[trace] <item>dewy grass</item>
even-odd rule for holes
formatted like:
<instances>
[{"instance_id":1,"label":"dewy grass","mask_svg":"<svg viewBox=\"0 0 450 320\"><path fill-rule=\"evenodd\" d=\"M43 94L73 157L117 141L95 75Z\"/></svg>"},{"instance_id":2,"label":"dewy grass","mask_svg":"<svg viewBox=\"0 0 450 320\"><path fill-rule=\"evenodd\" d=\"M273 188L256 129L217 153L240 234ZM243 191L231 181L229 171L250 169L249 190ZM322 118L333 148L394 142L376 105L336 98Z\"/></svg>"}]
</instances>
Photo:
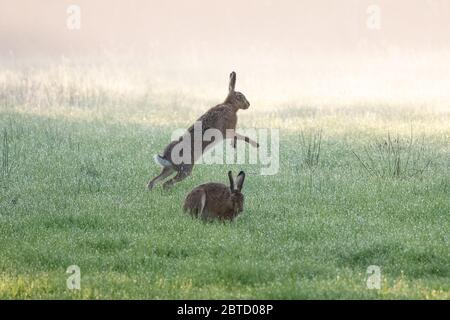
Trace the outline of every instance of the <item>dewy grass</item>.
<instances>
[{"instance_id":1,"label":"dewy grass","mask_svg":"<svg viewBox=\"0 0 450 320\"><path fill-rule=\"evenodd\" d=\"M1 165L2 171L2 176L5 177L9 174L10 170L9 161L9 146L8 135L6 129L3 130L2 149L2 167Z\"/></svg>"},{"instance_id":2,"label":"dewy grass","mask_svg":"<svg viewBox=\"0 0 450 320\"><path fill-rule=\"evenodd\" d=\"M321 150L322 136L322 129L321 129L314 132L310 132L306 135L304 131L301 132L301 151L303 155L302 160L305 165L310 168L317 166L319 162Z\"/></svg>"},{"instance_id":3,"label":"dewy grass","mask_svg":"<svg viewBox=\"0 0 450 320\"><path fill-rule=\"evenodd\" d=\"M14 163L11 158L11 142L8 133L7 129L5 128L2 133L2 141L1 148L2 146L1 159L1 180L6 183L5 184L6 186L7 182L6 181L11 174L14 167Z\"/></svg>"},{"instance_id":4,"label":"dewy grass","mask_svg":"<svg viewBox=\"0 0 450 320\"><path fill-rule=\"evenodd\" d=\"M427 152L424 137L420 140L414 140L412 130L409 138L403 138L398 135L394 138L388 133L387 137L381 141L377 139L363 148L363 153L359 155L353 151L353 153L364 170L372 176L400 178L401 177L415 177L423 174L426 169L430 166L432 159L432 154Z\"/></svg>"}]
</instances>

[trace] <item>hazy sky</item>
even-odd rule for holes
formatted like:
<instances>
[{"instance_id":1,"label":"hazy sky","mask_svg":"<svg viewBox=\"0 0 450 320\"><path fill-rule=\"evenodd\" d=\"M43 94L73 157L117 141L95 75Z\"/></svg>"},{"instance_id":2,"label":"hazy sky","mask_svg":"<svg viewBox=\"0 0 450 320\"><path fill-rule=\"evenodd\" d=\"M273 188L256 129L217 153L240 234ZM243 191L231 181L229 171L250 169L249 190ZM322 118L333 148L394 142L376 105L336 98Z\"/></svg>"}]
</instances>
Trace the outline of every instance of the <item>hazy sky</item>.
<instances>
[{"instance_id":1,"label":"hazy sky","mask_svg":"<svg viewBox=\"0 0 450 320\"><path fill-rule=\"evenodd\" d=\"M233 70L238 73L238 87L249 95L251 101L261 108L291 101L327 105L381 101L395 102L402 105L420 102L448 108L450 98L450 0L226 0L0 0L0 62L3 68L23 66L25 74L28 66L57 62L95 81L100 85L111 83L122 88L145 91L150 81L152 88L162 87L216 99L224 93L229 72ZM80 9L80 29L72 30L74 14L66 11L73 4Z\"/></svg>"},{"instance_id":2,"label":"hazy sky","mask_svg":"<svg viewBox=\"0 0 450 320\"><path fill-rule=\"evenodd\" d=\"M138 0L0 0L0 55L13 53L18 56L60 54L77 54L95 52L103 50L132 50L138 53L155 52L174 55L194 51L232 53L265 51L270 52L351 52L368 44L380 48L396 47L406 49L430 51L449 47L450 41L450 1L446 0L318 0L312 1L288 0L276 1L266 0L228 1L204 0L174 1ZM73 3L81 8L80 30L68 30L67 25L67 7ZM369 5L377 5L380 10L379 29L371 29L367 27Z\"/></svg>"}]
</instances>

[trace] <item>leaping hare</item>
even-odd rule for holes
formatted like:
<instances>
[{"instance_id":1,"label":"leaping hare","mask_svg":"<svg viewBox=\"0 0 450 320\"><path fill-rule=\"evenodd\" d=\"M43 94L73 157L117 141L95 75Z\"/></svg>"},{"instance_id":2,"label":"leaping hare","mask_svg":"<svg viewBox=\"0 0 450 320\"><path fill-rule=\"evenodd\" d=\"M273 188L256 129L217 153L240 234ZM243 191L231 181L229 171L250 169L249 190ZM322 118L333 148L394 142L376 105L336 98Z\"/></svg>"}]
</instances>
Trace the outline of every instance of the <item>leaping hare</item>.
<instances>
[{"instance_id":1,"label":"leaping hare","mask_svg":"<svg viewBox=\"0 0 450 320\"><path fill-rule=\"evenodd\" d=\"M239 134L235 132L237 121L237 111L240 109L248 109L250 104L246 98L242 93L235 91L236 77L236 73L232 72L230 75L228 95L224 102L210 109L196 121L201 123L202 127L201 142L201 153L195 152L195 139L197 135L194 132L194 124L189 128L184 135L177 140L171 142L165 149L162 156L158 155L154 156L155 162L163 167L161 173L156 177L148 182L148 189L152 189L156 183L169 177L172 173L176 172L175 176L162 185L166 189L181 181L190 175L196 160L204 153L206 149L211 147L219 141L203 141L203 133L208 129L215 129L219 130L225 139L233 139L232 145L236 148L236 142L239 138L255 147L259 147L258 143L247 137ZM173 161L172 154L172 150L181 143L187 142L190 146L191 153L190 158L191 160L187 162L183 161Z\"/></svg>"},{"instance_id":2,"label":"leaping hare","mask_svg":"<svg viewBox=\"0 0 450 320\"><path fill-rule=\"evenodd\" d=\"M246 174L241 170L236 179L236 185L233 179L231 170L228 173L230 187L220 183L208 183L200 185L193 189L187 196L184 203L183 210L190 213L192 216L207 220L217 219L222 220L233 220L237 215L243 211L244 200L244 196L241 192Z\"/></svg>"}]
</instances>

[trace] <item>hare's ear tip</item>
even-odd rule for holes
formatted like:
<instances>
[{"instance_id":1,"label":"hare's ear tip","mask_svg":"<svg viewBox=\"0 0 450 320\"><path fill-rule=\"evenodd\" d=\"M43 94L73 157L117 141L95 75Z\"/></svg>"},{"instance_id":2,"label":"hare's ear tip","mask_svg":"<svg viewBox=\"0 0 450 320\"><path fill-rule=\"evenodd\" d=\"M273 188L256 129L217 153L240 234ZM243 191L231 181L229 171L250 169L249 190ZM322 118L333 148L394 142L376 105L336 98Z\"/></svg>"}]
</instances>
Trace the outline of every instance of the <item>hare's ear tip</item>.
<instances>
[{"instance_id":1,"label":"hare's ear tip","mask_svg":"<svg viewBox=\"0 0 450 320\"><path fill-rule=\"evenodd\" d=\"M228 175L232 175L232 171L230 171L232 170L228 171Z\"/></svg>"},{"instance_id":2,"label":"hare's ear tip","mask_svg":"<svg viewBox=\"0 0 450 320\"><path fill-rule=\"evenodd\" d=\"M244 171L240 171L238 175L245 175L245 172Z\"/></svg>"},{"instance_id":3,"label":"hare's ear tip","mask_svg":"<svg viewBox=\"0 0 450 320\"><path fill-rule=\"evenodd\" d=\"M235 88L236 80L236 73L234 71L230 74L229 87L229 92L233 92Z\"/></svg>"}]
</instances>

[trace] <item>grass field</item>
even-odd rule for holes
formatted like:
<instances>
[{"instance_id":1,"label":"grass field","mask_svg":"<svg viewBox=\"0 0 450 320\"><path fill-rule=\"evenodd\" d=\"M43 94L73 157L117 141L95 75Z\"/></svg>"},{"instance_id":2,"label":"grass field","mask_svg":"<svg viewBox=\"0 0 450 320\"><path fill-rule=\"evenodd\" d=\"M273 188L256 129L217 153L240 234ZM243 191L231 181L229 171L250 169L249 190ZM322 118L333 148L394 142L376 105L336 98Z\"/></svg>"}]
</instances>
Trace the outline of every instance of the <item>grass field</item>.
<instances>
[{"instance_id":1,"label":"grass field","mask_svg":"<svg viewBox=\"0 0 450 320\"><path fill-rule=\"evenodd\" d=\"M193 298L330 299L450 299L450 109L439 104L418 104L347 103L318 106L295 100L269 108L261 107L248 91L241 87L253 106L239 113L239 128L280 128L280 171L274 176L261 176L258 165L238 165L196 166L191 177L165 193L159 186L150 192L145 187L147 180L159 172L159 167L152 162L152 155L164 149L174 128L185 128L205 110L224 98L227 78L223 82L224 94L199 97L198 93L179 92L175 86L166 91L150 90L138 95L121 83L120 75L110 81L99 71L95 74L58 66L32 70L9 67L0 72L1 179L0 184L0 298L68 298L99 299L112 298L189 299ZM244 214L233 223L203 223L183 214L181 207L186 193L198 184L209 181L227 182L226 171L246 170ZM367 267L374 264L381 268L381 290L370 290L366 288ZM81 290L68 290L66 268L77 264L81 270Z\"/></svg>"}]
</instances>

